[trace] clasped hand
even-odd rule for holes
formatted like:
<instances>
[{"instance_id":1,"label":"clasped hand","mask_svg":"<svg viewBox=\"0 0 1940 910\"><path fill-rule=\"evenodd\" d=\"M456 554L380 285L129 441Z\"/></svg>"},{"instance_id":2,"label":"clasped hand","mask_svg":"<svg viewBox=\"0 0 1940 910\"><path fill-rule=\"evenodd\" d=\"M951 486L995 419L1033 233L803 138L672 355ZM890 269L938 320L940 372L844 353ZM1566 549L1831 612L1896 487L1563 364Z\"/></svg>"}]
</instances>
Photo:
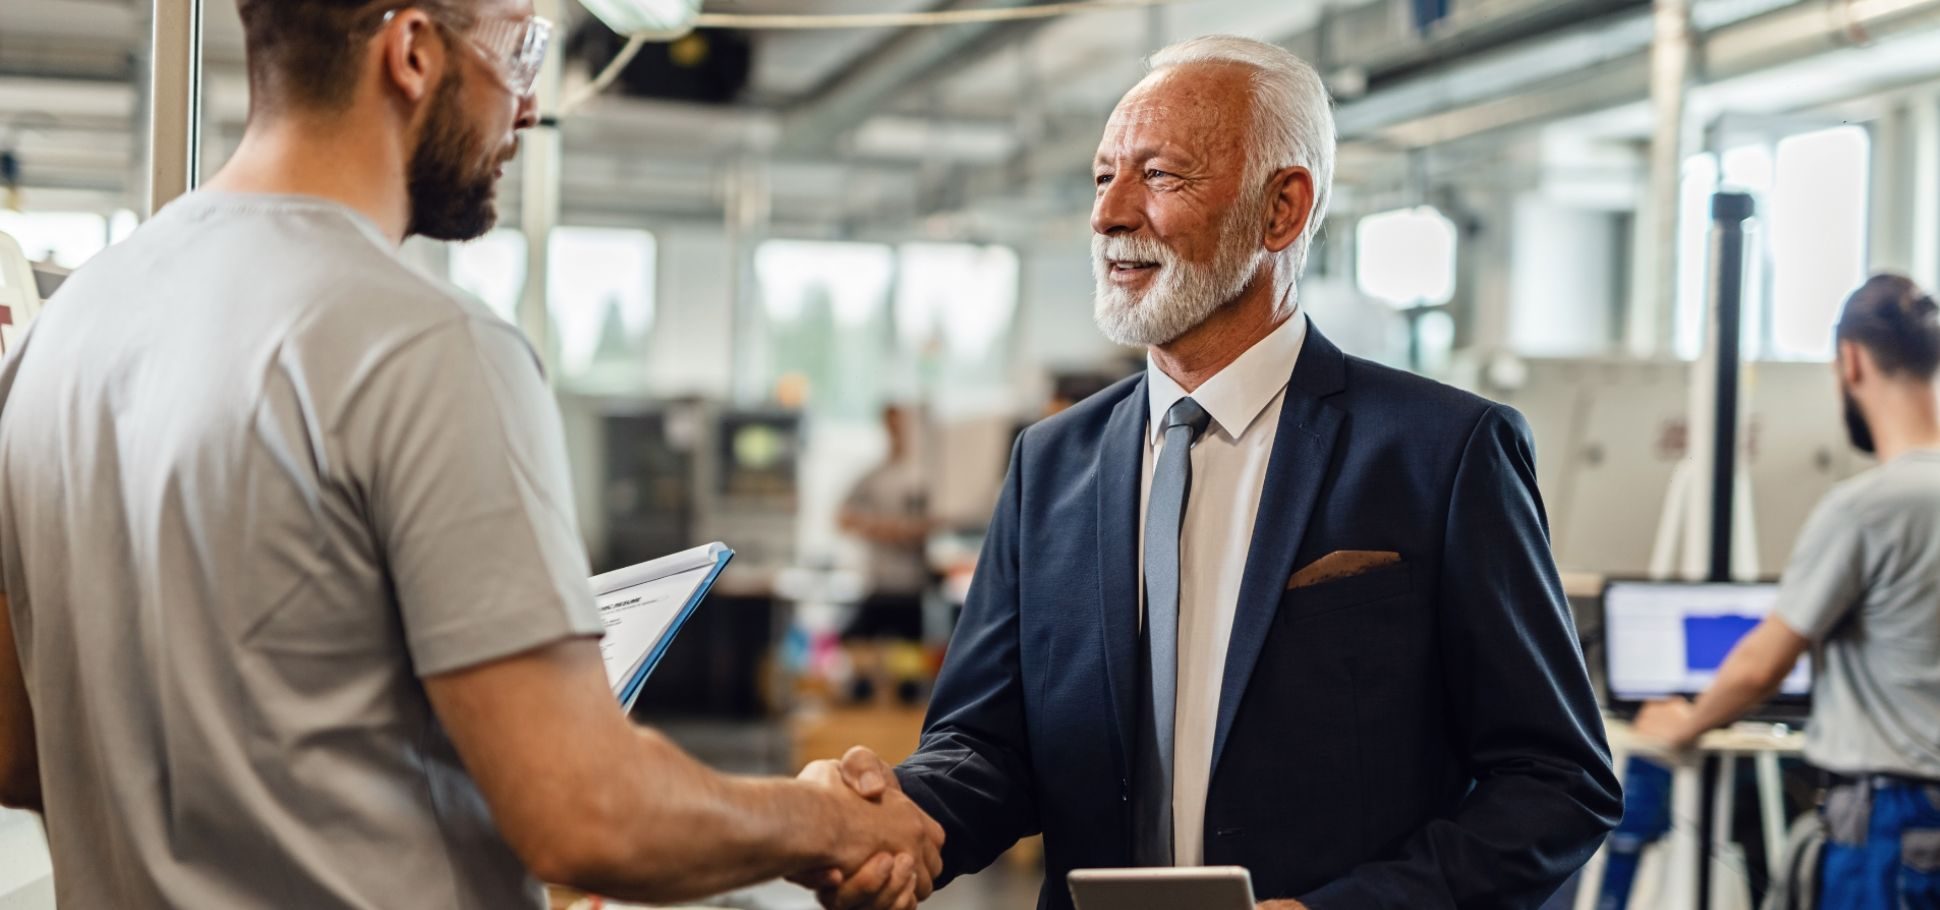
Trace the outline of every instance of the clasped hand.
<instances>
[{"instance_id":1,"label":"clasped hand","mask_svg":"<svg viewBox=\"0 0 1940 910\"><path fill-rule=\"evenodd\" d=\"M789 880L815 891L822 906L828 910L912 910L932 893L935 878L942 872L943 828L904 795L891 768L868 748L852 748L841 761L823 760L808 765L799 776L803 781L839 791L855 802L837 851L838 863L833 867L807 870Z\"/></svg>"}]
</instances>

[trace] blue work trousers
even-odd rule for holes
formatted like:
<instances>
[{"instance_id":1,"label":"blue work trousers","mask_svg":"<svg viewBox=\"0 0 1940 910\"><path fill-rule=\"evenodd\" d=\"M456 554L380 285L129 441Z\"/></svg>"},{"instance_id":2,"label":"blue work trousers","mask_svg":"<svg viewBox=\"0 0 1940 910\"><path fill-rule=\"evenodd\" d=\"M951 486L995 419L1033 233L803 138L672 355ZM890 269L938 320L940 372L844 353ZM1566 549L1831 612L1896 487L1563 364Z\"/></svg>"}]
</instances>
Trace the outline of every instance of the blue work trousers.
<instances>
[{"instance_id":1,"label":"blue work trousers","mask_svg":"<svg viewBox=\"0 0 1940 910\"><path fill-rule=\"evenodd\" d=\"M1940 910L1940 785L1886 778L1843 781L1831 788L1821 809L1827 823L1828 839L1823 855L1820 907L1824 910Z\"/></svg>"}]
</instances>

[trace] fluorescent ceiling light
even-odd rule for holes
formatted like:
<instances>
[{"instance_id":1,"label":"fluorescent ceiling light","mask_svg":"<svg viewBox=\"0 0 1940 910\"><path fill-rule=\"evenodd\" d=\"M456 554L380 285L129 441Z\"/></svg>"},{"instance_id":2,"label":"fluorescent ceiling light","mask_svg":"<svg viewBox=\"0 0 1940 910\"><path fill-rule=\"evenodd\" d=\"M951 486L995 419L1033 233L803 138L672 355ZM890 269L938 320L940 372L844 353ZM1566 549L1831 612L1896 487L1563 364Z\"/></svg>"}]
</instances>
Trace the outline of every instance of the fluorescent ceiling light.
<instances>
[{"instance_id":1,"label":"fluorescent ceiling light","mask_svg":"<svg viewBox=\"0 0 1940 910\"><path fill-rule=\"evenodd\" d=\"M699 14L702 0L581 0L582 5L609 28L622 35L680 35L690 30Z\"/></svg>"}]
</instances>

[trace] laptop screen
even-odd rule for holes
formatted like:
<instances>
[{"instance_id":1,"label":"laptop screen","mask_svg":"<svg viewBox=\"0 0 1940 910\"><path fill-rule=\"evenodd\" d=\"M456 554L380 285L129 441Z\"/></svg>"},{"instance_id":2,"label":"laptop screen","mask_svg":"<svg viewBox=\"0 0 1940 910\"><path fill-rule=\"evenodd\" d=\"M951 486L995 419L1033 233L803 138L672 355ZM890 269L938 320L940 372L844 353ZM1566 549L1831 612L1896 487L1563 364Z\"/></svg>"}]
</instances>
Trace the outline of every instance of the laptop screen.
<instances>
[{"instance_id":1,"label":"laptop screen","mask_svg":"<svg viewBox=\"0 0 1940 910\"><path fill-rule=\"evenodd\" d=\"M1696 696L1708 686L1736 643L1770 613L1776 602L1778 586L1774 583L1611 582L1603 597L1608 688L1613 701L1632 702L1677 695ZM1803 656L1781 685L1780 698L1803 699L1811 690L1810 659Z\"/></svg>"}]
</instances>

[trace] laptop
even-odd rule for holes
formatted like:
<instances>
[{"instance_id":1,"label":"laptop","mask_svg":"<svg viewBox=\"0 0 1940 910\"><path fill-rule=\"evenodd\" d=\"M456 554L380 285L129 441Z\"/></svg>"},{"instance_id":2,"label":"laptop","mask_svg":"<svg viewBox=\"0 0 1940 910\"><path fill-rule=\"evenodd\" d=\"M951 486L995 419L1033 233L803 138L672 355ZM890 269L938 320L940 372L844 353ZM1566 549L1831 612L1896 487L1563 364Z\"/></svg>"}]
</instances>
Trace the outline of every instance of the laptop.
<instances>
[{"instance_id":1,"label":"laptop","mask_svg":"<svg viewBox=\"0 0 1940 910\"><path fill-rule=\"evenodd\" d=\"M1728 583L1617 580L1607 583L1603 594L1605 703L1614 715L1631 720L1646 701L1669 697L1695 697L1709 685L1735 645L1774 610L1779 588L1775 582ZM1746 718L1750 720L1799 725L1809 716L1812 669L1809 656L1803 656L1782 683L1779 693Z\"/></svg>"}]
</instances>

